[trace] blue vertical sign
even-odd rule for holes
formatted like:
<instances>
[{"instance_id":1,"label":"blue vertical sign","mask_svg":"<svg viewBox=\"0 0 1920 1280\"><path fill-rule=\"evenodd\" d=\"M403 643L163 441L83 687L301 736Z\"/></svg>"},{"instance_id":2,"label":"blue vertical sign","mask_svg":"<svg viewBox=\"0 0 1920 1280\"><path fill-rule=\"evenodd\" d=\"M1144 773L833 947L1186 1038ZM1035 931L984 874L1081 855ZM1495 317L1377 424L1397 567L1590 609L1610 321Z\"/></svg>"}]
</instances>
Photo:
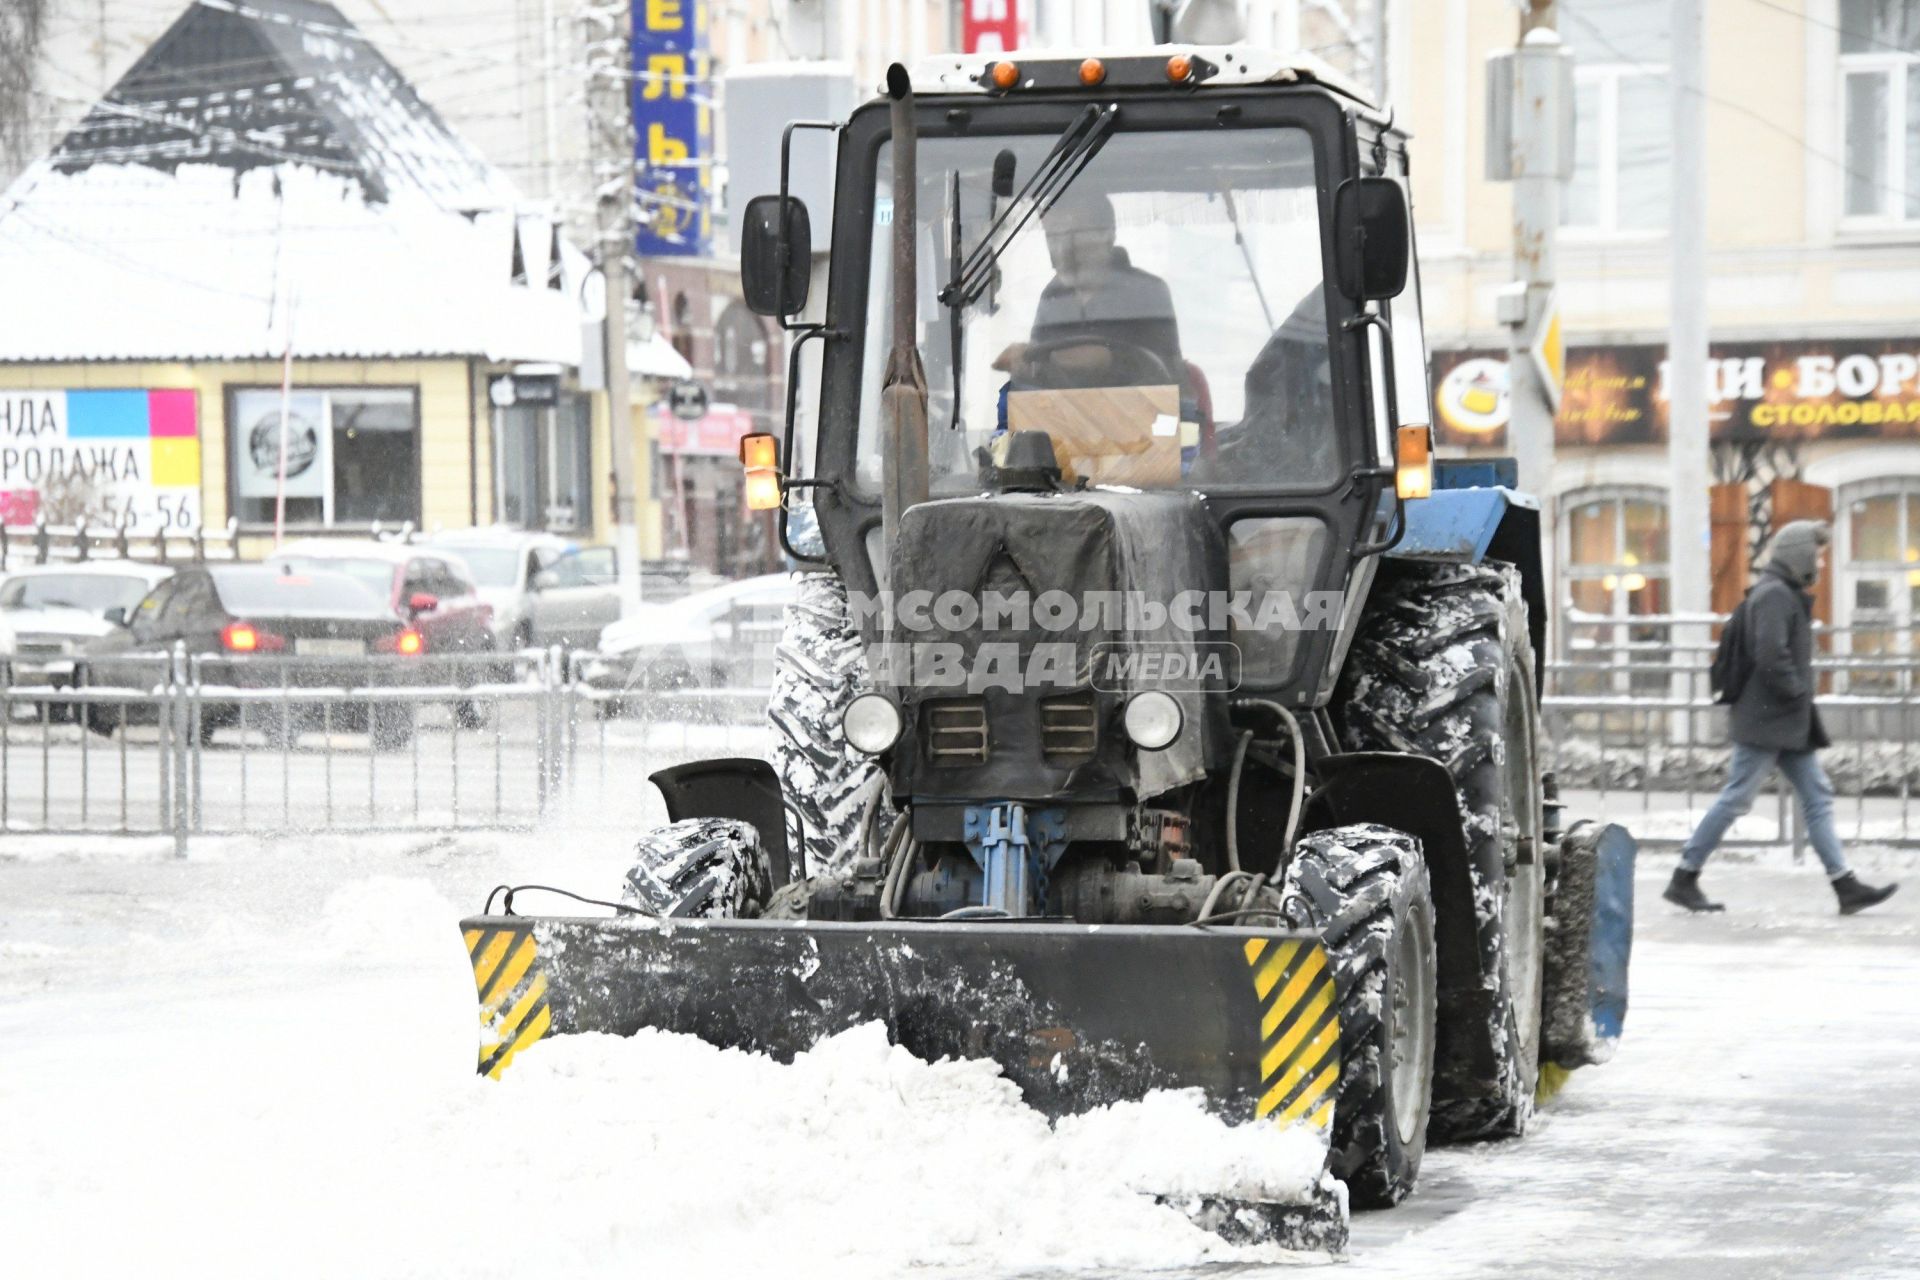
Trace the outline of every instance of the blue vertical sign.
<instances>
[{"instance_id":1,"label":"blue vertical sign","mask_svg":"<svg viewBox=\"0 0 1920 1280\"><path fill-rule=\"evenodd\" d=\"M637 252L644 257L705 256L713 235L710 181L713 127L705 0L633 0L633 69L632 108L636 132L638 200L641 220L637 236Z\"/></svg>"}]
</instances>

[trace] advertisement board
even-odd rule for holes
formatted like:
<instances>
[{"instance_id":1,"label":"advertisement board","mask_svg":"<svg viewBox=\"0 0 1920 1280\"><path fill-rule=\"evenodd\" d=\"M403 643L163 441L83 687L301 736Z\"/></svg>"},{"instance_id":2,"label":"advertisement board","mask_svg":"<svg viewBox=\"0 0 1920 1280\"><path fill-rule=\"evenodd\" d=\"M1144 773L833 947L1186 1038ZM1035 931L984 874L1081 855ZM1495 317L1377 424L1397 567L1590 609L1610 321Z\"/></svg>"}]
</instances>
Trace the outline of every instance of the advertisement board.
<instances>
[{"instance_id":1,"label":"advertisement board","mask_svg":"<svg viewBox=\"0 0 1920 1280\"><path fill-rule=\"evenodd\" d=\"M1819 339L1713 343L1707 369L1711 437L1720 441L1884 439L1920 439L1920 339ZM1555 442L1562 447L1664 443L1667 437L1666 347L1658 343L1572 346L1566 353L1564 393L1555 421ZM1505 351L1472 349L1434 352L1429 363L1434 393L1436 443L1507 448L1508 387Z\"/></svg>"},{"instance_id":2,"label":"advertisement board","mask_svg":"<svg viewBox=\"0 0 1920 1280\"><path fill-rule=\"evenodd\" d=\"M277 497L282 448L281 415L283 398L278 390L248 390L234 392L234 430L240 433L233 456L234 490L241 499L269 500ZM322 393L298 390L289 397L285 437L285 493L288 498L324 498L329 490L331 432L327 426L327 407Z\"/></svg>"},{"instance_id":3,"label":"advertisement board","mask_svg":"<svg viewBox=\"0 0 1920 1280\"><path fill-rule=\"evenodd\" d=\"M1019 48L1022 44L1020 0L963 0L962 19L962 51L967 54L1000 52Z\"/></svg>"},{"instance_id":4,"label":"advertisement board","mask_svg":"<svg viewBox=\"0 0 1920 1280\"><path fill-rule=\"evenodd\" d=\"M641 212L635 247L642 257L707 256L712 238L711 181L713 118L705 0L633 0L633 80L631 103L635 128L637 201Z\"/></svg>"},{"instance_id":5,"label":"advertisement board","mask_svg":"<svg viewBox=\"0 0 1920 1280\"><path fill-rule=\"evenodd\" d=\"M200 526L201 457L196 392L178 389L34 389L0 391L0 520L9 525L31 524L41 517L54 524L90 523L116 525L127 519L136 531L183 530Z\"/></svg>"},{"instance_id":6,"label":"advertisement board","mask_svg":"<svg viewBox=\"0 0 1920 1280\"><path fill-rule=\"evenodd\" d=\"M714 404L703 416L691 421L680 418L663 406L655 411L654 434L659 447L665 452L692 455L737 457L741 437L755 430L752 414L729 404Z\"/></svg>"}]
</instances>

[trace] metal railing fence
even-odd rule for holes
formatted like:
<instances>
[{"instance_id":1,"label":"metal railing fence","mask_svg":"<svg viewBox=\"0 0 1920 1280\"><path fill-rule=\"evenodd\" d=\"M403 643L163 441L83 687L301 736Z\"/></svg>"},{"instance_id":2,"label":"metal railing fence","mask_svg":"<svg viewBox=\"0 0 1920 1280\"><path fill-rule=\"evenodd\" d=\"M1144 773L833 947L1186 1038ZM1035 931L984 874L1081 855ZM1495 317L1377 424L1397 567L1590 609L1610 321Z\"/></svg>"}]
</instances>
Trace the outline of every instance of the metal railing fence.
<instances>
[{"instance_id":1,"label":"metal railing fence","mask_svg":"<svg viewBox=\"0 0 1920 1280\"><path fill-rule=\"evenodd\" d=\"M0 831L12 834L167 836L182 853L193 836L296 832L331 833L527 829L558 813L577 823L619 826L645 804L645 774L680 759L764 752L765 690L684 690L658 696L588 683L585 657L554 648L511 656L433 657L425 684L419 659L391 656L344 660L281 655L209 657L177 650L169 657L113 661L120 685L97 683L83 658L62 685L7 683L0 691Z\"/></svg>"},{"instance_id":2,"label":"metal railing fence","mask_svg":"<svg viewBox=\"0 0 1920 1280\"><path fill-rule=\"evenodd\" d=\"M1608 814L1632 825L1644 844L1680 843L1725 781L1728 761L1727 710L1714 704L1708 673L1723 615L1603 617L1575 612L1561 620L1561 659L1547 663L1542 713L1549 765L1579 811ZM1895 846L1920 846L1920 817L1913 804L1920 787L1920 646L1911 627L1866 623L1816 629L1814 665L1820 714L1833 743L1821 760L1834 785L1836 826L1844 840ZM1804 846L1803 824L1790 791L1777 776L1754 812L1735 827L1729 843Z\"/></svg>"}]
</instances>

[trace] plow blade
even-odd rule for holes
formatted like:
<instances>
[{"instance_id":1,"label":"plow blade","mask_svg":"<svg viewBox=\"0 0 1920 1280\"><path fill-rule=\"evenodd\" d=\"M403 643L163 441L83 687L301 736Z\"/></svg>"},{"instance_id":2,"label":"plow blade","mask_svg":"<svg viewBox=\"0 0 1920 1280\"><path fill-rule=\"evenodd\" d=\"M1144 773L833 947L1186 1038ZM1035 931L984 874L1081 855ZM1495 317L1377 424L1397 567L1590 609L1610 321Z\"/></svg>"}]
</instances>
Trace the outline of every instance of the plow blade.
<instances>
[{"instance_id":1,"label":"plow blade","mask_svg":"<svg viewBox=\"0 0 1920 1280\"><path fill-rule=\"evenodd\" d=\"M496 1077L518 1051L548 1034L595 1031L628 1036L648 1026L787 1060L833 1034L873 1020L885 1024L893 1041L922 1058L992 1058L1038 1111L1055 1117L1142 1096L1149 1090L1199 1087L1224 1120L1329 1125L1339 1072L1339 1032L1331 972L1317 936L1269 930L1138 926L1104 928L1057 922L900 922L857 924L744 920L645 921L498 916L463 921L482 1008L481 1073Z\"/></svg>"}]
</instances>

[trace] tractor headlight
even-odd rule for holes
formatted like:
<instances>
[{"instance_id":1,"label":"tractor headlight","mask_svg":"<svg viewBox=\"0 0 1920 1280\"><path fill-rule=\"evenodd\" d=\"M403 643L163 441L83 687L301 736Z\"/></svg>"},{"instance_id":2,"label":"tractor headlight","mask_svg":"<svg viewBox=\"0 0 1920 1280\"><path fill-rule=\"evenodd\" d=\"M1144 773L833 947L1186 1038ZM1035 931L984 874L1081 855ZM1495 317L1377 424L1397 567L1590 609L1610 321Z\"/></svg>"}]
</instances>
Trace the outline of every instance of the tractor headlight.
<instances>
[{"instance_id":1,"label":"tractor headlight","mask_svg":"<svg viewBox=\"0 0 1920 1280\"><path fill-rule=\"evenodd\" d=\"M888 698L878 693L865 693L854 698L843 713L842 726L845 738L857 751L870 756L876 756L892 747L902 733L903 721L899 708Z\"/></svg>"},{"instance_id":2,"label":"tractor headlight","mask_svg":"<svg viewBox=\"0 0 1920 1280\"><path fill-rule=\"evenodd\" d=\"M1173 696L1163 691L1154 690L1137 694L1126 703L1123 720L1126 736L1139 748L1149 751L1163 750L1177 739L1183 727L1184 715L1180 705Z\"/></svg>"}]
</instances>

